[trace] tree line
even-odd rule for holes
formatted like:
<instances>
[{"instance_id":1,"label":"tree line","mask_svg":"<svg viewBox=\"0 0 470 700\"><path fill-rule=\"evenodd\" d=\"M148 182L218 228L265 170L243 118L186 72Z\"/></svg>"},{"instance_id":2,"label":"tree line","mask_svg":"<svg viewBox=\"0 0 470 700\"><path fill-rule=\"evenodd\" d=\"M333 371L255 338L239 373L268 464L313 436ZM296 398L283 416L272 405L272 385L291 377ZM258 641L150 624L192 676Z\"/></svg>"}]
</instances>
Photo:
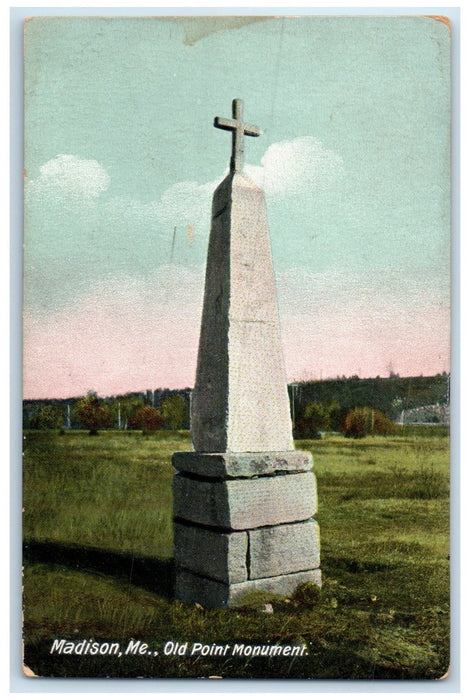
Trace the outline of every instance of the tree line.
<instances>
[{"instance_id":1,"label":"tree line","mask_svg":"<svg viewBox=\"0 0 470 700\"><path fill-rule=\"evenodd\" d=\"M346 437L360 438L370 435L392 435L396 429L395 423L380 410L370 406L355 407L346 411L342 410L336 402L325 404L311 402L306 405L302 415L294 421L294 437L298 439L307 438L320 438L322 433L333 431L342 433Z\"/></svg>"},{"instance_id":2,"label":"tree line","mask_svg":"<svg viewBox=\"0 0 470 700\"><path fill-rule=\"evenodd\" d=\"M332 406L331 417L334 431L340 426L348 411L358 407L373 406L393 420L398 420L402 411L432 405L445 405L449 403L450 374L445 372L432 376L402 377L391 372L390 377L362 378L356 376L300 382L289 385L289 394L294 416L302 416L308 404L317 403L326 406Z\"/></svg>"},{"instance_id":3,"label":"tree line","mask_svg":"<svg viewBox=\"0 0 470 700\"><path fill-rule=\"evenodd\" d=\"M334 431L342 433L348 437L362 437L366 435L387 435L394 432L396 423L407 411L425 406L442 407L447 406L449 402L450 375L444 373L430 377L409 377L401 378L396 373L387 378L381 377L362 379L357 376L297 383L289 385L289 395L294 427L294 437L299 438L318 438L322 432ZM438 415L439 411L434 410L435 418L439 422Z\"/></svg>"},{"instance_id":4,"label":"tree line","mask_svg":"<svg viewBox=\"0 0 470 700\"><path fill-rule=\"evenodd\" d=\"M387 378L363 379L356 376L294 383L288 386L294 434L296 438L318 437L322 432L337 431L350 436L360 436L364 434L390 434L395 421L411 409L427 406L447 406L449 401L450 375L444 373L430 377L400 377L394 374ZM174 429L190 429L189 414L191 389L178 390L158 389L101 399L92 391L85 397L63 400L25 401L23 405L24 428L36 429L69 428L84 428L93 433L107 428L153 431L163 428Z\"/></svg>"},{"instance_id":5,"label":"tree line","mask_svg":"<svg viewBox=\"0 0 470 700\"><path fill-rule=\"evenodd\" d=\"M24 428L33 429L86 429L94 436L100 430L112 428L126 430L136 430L153 431L164 428L176 430L189 426L189 397L184 393L166 392L159 403L158 408L153 405L154 397L150 398L147 391L144 395L131 395L101 399L95 392L91 391L84 397L66 401L53 400L49 401L24 402L23 411Z\"/></svg>"}]
</instances>

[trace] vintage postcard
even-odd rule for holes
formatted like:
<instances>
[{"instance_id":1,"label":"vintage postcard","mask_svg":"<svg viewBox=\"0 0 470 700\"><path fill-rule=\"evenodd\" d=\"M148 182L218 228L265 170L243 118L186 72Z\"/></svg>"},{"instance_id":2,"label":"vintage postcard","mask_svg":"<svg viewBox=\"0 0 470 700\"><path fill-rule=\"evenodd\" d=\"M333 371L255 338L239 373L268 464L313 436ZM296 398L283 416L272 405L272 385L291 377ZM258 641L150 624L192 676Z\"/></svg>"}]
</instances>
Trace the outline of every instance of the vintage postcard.
<instances>
[{"instance_id":1,"label":"vintage postcard","mask_svg":"<svg viewBox=\"0 0 470 700\"><path fill-rule=\"evenodd\" d=\"M23 674L33 678L181 678L363 680L439 680L450 674L450 224L451 24L445 16L318 16L33 16L24 23L24 130L23 565Z\"/></svg>"}]
</instances>

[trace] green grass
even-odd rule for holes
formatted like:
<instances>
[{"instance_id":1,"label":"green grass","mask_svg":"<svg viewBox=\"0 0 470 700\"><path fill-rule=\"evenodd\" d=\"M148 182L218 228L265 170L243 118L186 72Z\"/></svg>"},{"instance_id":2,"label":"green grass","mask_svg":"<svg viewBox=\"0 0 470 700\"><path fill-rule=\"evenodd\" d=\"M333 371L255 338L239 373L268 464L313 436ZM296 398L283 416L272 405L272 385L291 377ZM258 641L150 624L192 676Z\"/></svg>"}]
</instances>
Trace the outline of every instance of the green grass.
<instances>
[{"instance_id":1,"label":"green grass","mask_svg":"<svg viewBox=\"0 0 470 700\"><path fill-rule=\"evenodd\" d=\"M449 656L449 437L435 434L349 440L336 436L296 443L298 448L313 451L318 485L324 586L320 593L304 588L287 600L270 597L274 613L262 612L259 599L241 609L211 610L173 600L171 458L173 451L190 449L188 433L159 432L154 435L106 431L94 438L80 431L59 433L28 431L24 440L24 624L25 662L37 675L67 677L206 677L214 675L227 678L438 679L448 670ZM160 652L166 640L212 643L307 644L309 656L261 658L165 656ZM160 651L159 656L68 656L49 653L54 638L126 642L133 637Z\"/></svg>"}]
</instances>

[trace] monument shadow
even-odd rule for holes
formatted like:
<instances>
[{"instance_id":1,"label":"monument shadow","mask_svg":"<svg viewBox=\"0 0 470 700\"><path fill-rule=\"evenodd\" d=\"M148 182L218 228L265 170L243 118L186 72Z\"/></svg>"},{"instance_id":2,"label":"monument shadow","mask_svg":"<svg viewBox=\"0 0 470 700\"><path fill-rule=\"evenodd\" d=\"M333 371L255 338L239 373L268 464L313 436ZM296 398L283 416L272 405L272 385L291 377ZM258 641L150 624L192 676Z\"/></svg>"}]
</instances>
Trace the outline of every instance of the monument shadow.
<instances>
[{"instance_id":1,"label":"monument shadow","mask_svg":"<svg viewBox=\"0 0 470 700\"><path fill-rule=\"evenodd\" d=\"M174 559L161 559L154 557L148 557L136 556L131 553L119 553L94 547L47 541L28 540L23 543L23 562L50 564L84 572L105 575L117 582L139 587L170 600L174 599Z\"/></svg>"}]
</instances>

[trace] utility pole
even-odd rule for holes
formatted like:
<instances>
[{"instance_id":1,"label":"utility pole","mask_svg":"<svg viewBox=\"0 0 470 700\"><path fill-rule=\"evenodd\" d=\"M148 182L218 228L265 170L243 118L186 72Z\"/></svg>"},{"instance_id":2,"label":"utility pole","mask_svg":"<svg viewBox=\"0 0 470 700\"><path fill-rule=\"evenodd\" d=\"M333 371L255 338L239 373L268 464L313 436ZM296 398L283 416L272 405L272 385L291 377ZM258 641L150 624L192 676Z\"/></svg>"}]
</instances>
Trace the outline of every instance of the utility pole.
<instances>
[{"instance_id":1,"label":"utility pole","mask_svg":"<svg viewBox=\"0 0 470 700\"><path fill-rule=\"evenodd\" d=\"M298 383L292 383L291 386L291 393L292 413L292 421L294 429L295 429L295 402L296 392L298 385Z\"/></svg>"}]
</instances>

